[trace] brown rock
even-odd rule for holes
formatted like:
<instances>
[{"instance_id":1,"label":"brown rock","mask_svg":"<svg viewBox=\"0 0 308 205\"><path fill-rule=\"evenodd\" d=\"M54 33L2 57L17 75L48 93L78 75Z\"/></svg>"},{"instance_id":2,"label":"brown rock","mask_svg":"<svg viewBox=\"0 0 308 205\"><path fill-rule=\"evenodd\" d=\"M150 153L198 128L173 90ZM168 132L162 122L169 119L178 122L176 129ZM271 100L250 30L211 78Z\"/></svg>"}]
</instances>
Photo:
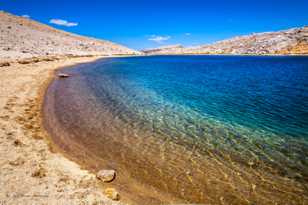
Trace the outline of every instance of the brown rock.
<instances>
[{"instance_id":1,"label":"brown rock","mask_svg":"<svg viewBox=\"0 0 308 205\"><path fill-rule=\"evenodd\" d=\"M21 64L29 64L33 62L29 59L21 59L23 60L18 60L18 63Z\"/></svg>"},{"instance_id":2,"label":"brown rock","mask_svg":"<svg viewBox=\"0 0 308 205\"><path fill-rule=\"evenodd\" d=\"M8 62L0 62L0 67L3 67L10 66L10 63Z\"/></svg>"},{"instance_id":3,"label":"brown rock","mask_svg":"<svg viewBox=\"0 0 308 205\"><path fill-rule=\"evenodd\" d=\"M119 193L113 188L107 188L104 190L104 194L109 198L113 200L119 200L120 198Z\"/></svg>"},{"instance_id":4,"label":"brown rock","mask_svg":"<svg viewBox=\"0 0 308 205\"><path fill-rule=\"evenodd\" d=\"M37 57L33 57L31 58L27 58L18 60L17 62L20 64L24 64L37 63L41 61L41 59Z\"/></svg>"},{"instance_id":5,"label":"brown rock","mask_svg":"<svg viewBox=\"0 0 308 205\"><path fill-rule=\"evenodd\" d=\"M14 140L14 145L17 146L22 146L23 144L19 139L15 139L17 140Z\"/></svg>"},{"instance_id":6,"label":"brown rock","mask_svg":"<svg viewBox=\"0 0 308 205\"><path fill-rule=\"evenodd\" d=\"M41 167L32 173L32 177L34 177L41 178L46 177L47 173L47 170L42 167Z\"/></svg>"},{"instance_id":7,"label":"brown rock","mask_svg":"<svg viewBox=\"0 0 308 205\"><path fill-rule=\"evenodd\" d=\"M8 163L13 166L17 166L21 165L25 163L25 160L19 157L20 158L15 159L17 160L11 161Z\"/></svg>"},{"instance_id":8,"label":"brown rock","mask_svg":"<svg viewBox=\"0 0 308 205\"><path fill-rule=\"evenodd\" d=\"M43 136L39 134L36 133L31 136L35 139L38 140L44 139L43 138Z\"/></svg>"},{"instance_id":9,"label":"brown rock","mask_svg":"<svg viewBox=\"0 0 308 205\"><path fill-rule=\"evenodd\" d=\"M116 175L116 174L115 170L101 170L97 173L96 177L102 181L105 182L110 182L114 180Z\"/></svg>"},{"instance_id":10,"label":"brown rock","mask_svg":"<svg viewBox=\"0 0 308 205\"><path fill-rule=\"evenodd\" d=\"M47 61L53 61L58 59L55 57L51 57L53 56L49 57L44 57L40 60L45 61L49 62ZM47 52L46 55L49 55Z\"/></svg>"}]
</instances>

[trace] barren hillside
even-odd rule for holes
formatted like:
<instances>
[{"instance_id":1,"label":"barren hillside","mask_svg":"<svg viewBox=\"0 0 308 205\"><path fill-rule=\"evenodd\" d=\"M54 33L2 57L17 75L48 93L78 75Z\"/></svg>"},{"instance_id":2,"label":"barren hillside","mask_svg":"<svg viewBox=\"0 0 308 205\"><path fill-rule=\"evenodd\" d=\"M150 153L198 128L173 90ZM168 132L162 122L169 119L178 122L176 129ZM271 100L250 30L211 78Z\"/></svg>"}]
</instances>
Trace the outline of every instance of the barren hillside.
<instances>
[{"instance_id":1,"label":"barren hillside","mask_svg":"<svg viewBox=\"0 0 308 205\"><path fill-rule=\"evenodd\" d=\"M280 54L293 55L297 54L301 55L304 54L308 54L308 26L300 28L295 28L287 30L275 32L258 33L249 35L236 37L211 44L187 48L179 47L179 45L177 49L173 48L171 53L169 49L164 48L153 49L145 51L148 54L211 54L249 54L256 55Z\"/></svg>"},{"instance_id":2,"label":"barren hillside","mask_svg":"<svg viewBox=\"0 0 308 205\"><path fill-rule=\"evenodd\" d=\"M183 49L185 49L182 45L178 44L176 45L171 45L159 47L158 48L148 49L142 50L143 53L148 54L180 54L184 52L185 50Z\"/></svg>"},{"instance_id":3,"label":"barren hillside","mask_svg":"<svg viewBox=\"0 0 308 205\"><path fill-rule=\"evenodd\" d=\"M50 55L51 56L55 55L59 56L64 55L74 55L78 56L99 55L130 54L136 54L138 52L117 44L107 41L90 38L62 31L32 20L27 18L17 16L4 12L0 12L0 60L12 60Z\"/></svg>"}]
</instances>

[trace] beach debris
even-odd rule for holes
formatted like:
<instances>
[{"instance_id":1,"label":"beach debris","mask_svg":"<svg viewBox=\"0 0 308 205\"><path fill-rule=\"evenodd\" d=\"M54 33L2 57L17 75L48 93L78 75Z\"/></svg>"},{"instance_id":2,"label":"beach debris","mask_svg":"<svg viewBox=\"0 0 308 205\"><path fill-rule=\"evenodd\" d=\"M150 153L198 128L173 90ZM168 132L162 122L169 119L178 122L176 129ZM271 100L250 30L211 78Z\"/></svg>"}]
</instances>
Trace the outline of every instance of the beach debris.
<instances>
[{"instance_id":1,"label":"beach debris","mask_svg":"<svg viewBox=\"0 0 308 205\"><path fill-rule=\"evenodd\" d=\"M119 193L113 188L107 188L104 190L104 194L109 198L113 200L117 200L116 201L120 199Z\"/></svg>"},{"instance_id":2,"label":"beach debris","mask_svg":"<svg viewBox=\"0 0 308 205\"><path fill-rule=\"evenodd\" d=\"M65 78L70 77L70 75L65 73L58 73L58 77L61 78Z\"/></svg>"},{"instance_id":3,"label":"beach debris","mask_svg":"<svg viewBox=\"0 0 308 205\"><path fill-rule=\"evenodd\" d=\"M102 181L105 182L110 182L114 180L116 175L116 174L115 170L101 170L97 173L96 177Z\"/></svg>"},{"instance_id":4,"label":"beach debris","mask_svg":"<svg viewBox=\"0 0 308 205\"><path fill-rule=\"evenodd\" d=\"M33 177L40 178L46 177L47 173L47 170L45 168L41 167L40 168L33 172L31 176Z\"/></svg>"}]
</instances>

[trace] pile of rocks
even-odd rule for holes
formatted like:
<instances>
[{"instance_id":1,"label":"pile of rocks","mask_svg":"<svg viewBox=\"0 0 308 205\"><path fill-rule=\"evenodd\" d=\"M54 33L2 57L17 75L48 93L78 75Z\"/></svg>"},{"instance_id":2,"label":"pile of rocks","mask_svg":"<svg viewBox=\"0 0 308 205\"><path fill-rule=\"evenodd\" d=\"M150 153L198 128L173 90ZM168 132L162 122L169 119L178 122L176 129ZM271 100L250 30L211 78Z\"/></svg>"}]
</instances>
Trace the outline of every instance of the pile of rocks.
<instances>
[{"instance_id":1,"label":"pile of rocks","mask_svg":"<svg viewBox=\"0 0 308 205\"><path fill-rule=\"evenodd\" d=\"M107 183L111 182L115 179L116 175L116 174L115 170L101 170L97 173L96 177L103 182ZM111 188L109 187L104 190L105 195L109 198L113 200L118 200L120 199L120 195L119 194L116 190L115 188Z\"/></svg>"}]
</instances>

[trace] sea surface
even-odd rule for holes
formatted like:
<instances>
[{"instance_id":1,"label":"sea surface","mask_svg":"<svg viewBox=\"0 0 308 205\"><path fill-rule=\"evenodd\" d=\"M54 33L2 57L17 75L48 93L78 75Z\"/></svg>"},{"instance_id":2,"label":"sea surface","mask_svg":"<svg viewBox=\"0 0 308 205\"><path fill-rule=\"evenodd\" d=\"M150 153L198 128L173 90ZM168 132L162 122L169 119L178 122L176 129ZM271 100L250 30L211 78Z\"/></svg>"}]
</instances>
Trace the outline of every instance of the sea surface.
<instances>
[{"instance_id":1,"label":"sea surface","mask_svg":"<svg viewBox=\"0 0 308 205\"><path fill-rule=\"evenodd\" d=\"M239 204L308 204L308 57L256 56L149 56L147 57L128 57L103 59L95 62L63 69L59 72L69 73L71 77L63 79L55 79L50 85L46 94L44 105L44 125L51 135L51 140L58 149L87 168L93 171L109 168L117 170L117 179L107 186L116 186L124 200L137 204L180 203Z\"/></svg>"}]
</instances>

